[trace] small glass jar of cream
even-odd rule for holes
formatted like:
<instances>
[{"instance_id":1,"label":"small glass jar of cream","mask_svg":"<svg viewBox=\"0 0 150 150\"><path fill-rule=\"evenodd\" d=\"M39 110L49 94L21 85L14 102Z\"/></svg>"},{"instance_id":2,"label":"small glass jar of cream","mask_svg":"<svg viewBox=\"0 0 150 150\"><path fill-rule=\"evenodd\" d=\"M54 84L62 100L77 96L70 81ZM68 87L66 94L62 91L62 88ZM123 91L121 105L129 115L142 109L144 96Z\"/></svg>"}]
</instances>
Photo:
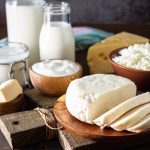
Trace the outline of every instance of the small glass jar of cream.
<instances>
[{"instance_id":1,"label":"small glass jar of cream","mask_svg":"<svg viewBox=\"0 0 150 150\"><path fill-rule=\"evenodd\" d=\"M28 47L24 44L20 43L8 42L0 42L0 83L4 82L10 79L17 79L19 83L23 86L29 86L29 80L27 68L27 64L26 61L29 56L29 54Z\"/></svg>"}]
</instances>

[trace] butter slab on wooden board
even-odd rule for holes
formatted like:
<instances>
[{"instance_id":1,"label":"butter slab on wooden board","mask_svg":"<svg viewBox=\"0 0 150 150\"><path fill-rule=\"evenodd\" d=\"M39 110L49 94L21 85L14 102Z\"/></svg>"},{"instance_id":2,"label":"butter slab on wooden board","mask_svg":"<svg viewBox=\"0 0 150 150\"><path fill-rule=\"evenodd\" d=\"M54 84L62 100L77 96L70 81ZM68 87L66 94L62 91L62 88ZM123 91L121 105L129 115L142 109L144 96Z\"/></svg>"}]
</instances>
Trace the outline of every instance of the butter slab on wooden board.
<instances>
[{"instance_id":1,"label":"butter slab on wooden board","mask_svg":"<svg viewBox=\"0 0 150 150\"><path fill-rule=\"evenodd\" d=\"M110 73L114 72L112 67L108 60L109 54L114 50L136 44L140 44L149 42L149 39L138 35L126 32L122 32L107 38L100 43L97 43L90 47L88 51L87 58L87 60L89 68L91 74L100 73Z\"/></svg>"},{"instance_id":2,"label":"butter slab on wooden board","mask_svg":"<svg viewBox=\"0 0 150 150\"><path fill-rule=\"evenodd\" d=\"M130 110L136 107L146 103L150 102L150 93L148 92L146 92L146 93L138 95L129 99L125 101L113 108L108 111L99 117L94 120L95 125L96 124L102 128L103 128L110 125L113 121L117 120L121 116Z\"/></svg>"},{"instance_id":3,"label":"butter slab on wooden board","mask_svg":"<svg viewBox=\"0 0 150 150\"><path fill-rule=\"evenodd\" d=\"M127 128L127 131L134 132L140 132L145 130L150 129L150 114L147 115L140 121L136 124L132 126L129 128Z\"/></svg>"},{"instance_id":4,"label":"butter slab on wooden board","mask_svg":"<svg viewBox=\"0 0 150 150\"><path fill-rule=\"evenodd\" d=\"M114 129L114 130L121 131L125 130L131 127L140 121L147 115L150 113L150 103L145 103L147 104L144 104L133 109L122 116L111 124L110 123L110 127Z\"/></svg>"},{"instance_id":5,"label":"butter slab on wooden board","mask_svg":"<svg viewBox=\"0 0 150 150\"><path fill-rule=\"evenodd\" d=\"M72 115L78 119L84 122L90 123L94 123L92 121L96 118L117 105L130 98L136 95L136 87L134 83L130 80L116 75L95 74L95 75L86 76L82 78L72 81L69 86L66 93L66 104L67 108Z\"/></svg>"},{"instance_id":6,"label":"butter slab on wooden board","mask_svg":"<svg viewBox=\"0 0 150 150\"><path fill-rule=\"evenodd\" d=\"M9 80L5 82L0 85L0 102L8 102L15 99L19 95L22 93L23 93L23 89L22 88L18 82L18 81L14 79L10 79L12 80Z\"/></svg>"}]
</instances>

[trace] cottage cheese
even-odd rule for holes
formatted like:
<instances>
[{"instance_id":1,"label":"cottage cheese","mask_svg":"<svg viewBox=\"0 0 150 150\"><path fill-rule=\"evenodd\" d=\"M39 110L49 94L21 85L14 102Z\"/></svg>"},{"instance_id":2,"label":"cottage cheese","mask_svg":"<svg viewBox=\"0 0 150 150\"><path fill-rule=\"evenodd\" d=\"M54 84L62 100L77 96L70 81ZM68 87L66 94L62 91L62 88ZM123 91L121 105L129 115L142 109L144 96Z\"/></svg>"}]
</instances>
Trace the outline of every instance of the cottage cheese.
<instances>
[{"instance_id":1,"label":"cottage cheese","mask_svg":"<svg viewBox=\"0 0 150 150\"><path fill-rule=\"evenodd\" d=\"M150 44L148 43L144 44L136 44L132 46L130 46L127 48L123 49L119 52L120 56L117 56L113 58L113 61L117 63L126 67L140 70L150 71Z\"/></svg>"}]
</instances>

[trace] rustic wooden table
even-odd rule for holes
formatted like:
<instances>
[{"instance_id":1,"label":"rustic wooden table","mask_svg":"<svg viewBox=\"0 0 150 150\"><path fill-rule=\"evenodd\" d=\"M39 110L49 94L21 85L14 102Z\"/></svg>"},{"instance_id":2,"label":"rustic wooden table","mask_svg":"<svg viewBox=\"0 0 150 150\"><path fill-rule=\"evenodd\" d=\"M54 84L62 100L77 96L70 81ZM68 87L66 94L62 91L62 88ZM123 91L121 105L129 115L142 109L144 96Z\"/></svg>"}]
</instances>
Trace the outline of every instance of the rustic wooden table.
<instances>
[{"instance_id":1,"label":"rustic wooden table","mask_svg":"<svg viewBox=\"0 0 150 150\"><path fill-rule=\"evenodd\" d=\"M88 24L88 26L92 26L95 27L108 31L115 33L122 31L127 31L141 35L146 36L144 37L150 38L150 23L144 24L134 24L130 23L132 24ZM58 141L56 140L52 141L50 141L50 142L46 144L44 143L40 143L36 145L32 145L32 146L26 148L22 148L22 150L38 150L45 149L60 150L61 148ZM84 75L85 75L89 74L88 69L88 67L86 61L86 56L87 52L85 49L84 51L80 51L76 53L76 58L77 62L79 62L83 67L84 71ZM10 150L10 148L7 142L1 132L0 133L0 150ZM1 24L1 21L0 23L0 39L6 37L7 35L6 26L5 24ZM150 150L150 146L149 144L141 147L137 147L133 149L140 149L142 150L143 148L148 150L149 148ZM108 149L108 145L107 147L102 146L102 150L103 149ZM82 24L83 26L87 26L87 24ZM79 24L75 24L75 26L81 25ZM127 144L128 146L128 143Z\"/></svg>"}]
</instances>

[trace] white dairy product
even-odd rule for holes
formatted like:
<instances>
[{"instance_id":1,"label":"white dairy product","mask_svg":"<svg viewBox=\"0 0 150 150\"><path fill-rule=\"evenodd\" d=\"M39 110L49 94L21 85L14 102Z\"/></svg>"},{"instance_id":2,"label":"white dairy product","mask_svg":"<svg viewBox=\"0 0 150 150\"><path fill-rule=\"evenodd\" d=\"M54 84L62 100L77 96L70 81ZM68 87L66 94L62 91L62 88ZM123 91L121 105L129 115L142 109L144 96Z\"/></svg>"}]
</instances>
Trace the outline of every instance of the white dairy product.
<instances>
[{"instance_id":1,"label":"white dairy product","mask_svg":"<svg viewBox=\"0 0 150 150\"><path fill-rule=\"evenodd\" d=\"M29 52L26 46L22 44L18 43L5 42L3 43L4 42L0 43L0 76L0 83L2 83L10 79L10 75L12 79L13 78L17 79L21 85L25 85L25 77L24 73L25 73L23 68L25 68L25 65L23 61L24 61L28 58L29 54Z\"/></svg>"},{"instance_id":2,"label":"white dairy product","mask_svg":"<svg viewBox=\"0 0 150 150\"><path fill-rule=\"evenodd\" d=\"M127 131L134 132L140 132L146 130L150 128L150 114L149 114L146 116L140 121L136 124L132 126L131 127L126 129Z\"/></svg>"},{"instance_id":3,"label":"white dairy product","mask_svg":"<svg viewBox=\"0 0 150 150\"><path fill-rule=\"evenodd\" d=\"M116 130L118 131L122 131L127 129L131 127L140 121L147 115L150 113L150 103L145 103L147 104L144 104L133 109L122 116L111 124L110 127L111 127Z\"/></svg>"},{"instance_id":4,"label":"white dairy product","mask_svg":"<svg viewBox=\"0 0 150 150\"><path fill-rule=\"evenodd\" d=\"M131 68L142 70L150 71L150 44L148 43L144 44L136 44L132 46L130 46L127 48L123 49L119 52L120 56L117 56L113 58L113 61L117 63L126 67Z\"/></svg>"},{"instance_id":5,"label":"white dairy product","mask_svg":"<svg viewBox=\"0 0 150 150\"><path fill-rule=\"evenodd\" d=\"M150 93L148 92L141 94L135 97L133 97L125 101L108 111L99 117L94 120L94 123L98 125L99 127L100 125L102 129L103 128L110 125L112 122L118 119L119 119L119 117L126 113L130 110L145 103L146 103L150 102Z\"/></svg>"},{"instance_id":6,"label":"white dairy product","mask_svg":"<svg viewBox=\"0 0 150 150\"><path fill-rule=\"evenodd\" d=\"M27 5L17 5L14 3L16 5L11 5L8 3L6 3L6 7L7 25L8 37L9 41L14 42L20 42L26 44L29 48L30 53L29 64L30 65L34 63L39 61L39 36L41 28L43 21L43 6L42 2L40 3L39 4L37 0L35 3L36 4L29 3L29 1L23 3L27 3ZM37 1L37 5L36 3Z\"/></svg>"},{"instance_id":7,"label":"white dairy product","mask_svg":"<svg viewBox=\"0 0 150 150\"><path fill-rule=\"evenodd\" d=\"M22 88L18 82L17 80L13 79L11 80L9 80L5 82L0 85L0 102L8 102L15 99L18 96L22 93L23 93L23 89Z\"/></svg>"},{"instance_id":8,"label":"white dairy product","mask_svg":"<svg viewBox=\"0 0 150 150\"><path fill-rule=\"evenodd\" d=\"M41 62L40 62L33 65L32 68L33 71L41 75L47 76L50 77L59 77L71 75L79 71L80 67L80 66L75 63L75 62L67 60L49 60Z\"/></svg>"},{"instance_id":9,"label":"white dairy product","mask_svg":"<svg viewBox=\"0 0 150 150\"><path fill-rule=\"evenodd\" d=\"M99 116L126 100L136 95L136 87L134 83L130 80L119 76L114 75L96 74L94 75L86 76L82 78L72 81L69 86L66 93L66 105L68 110L73 116L82 121L90 123Z\"/></svg>"},{"instance_id":10,"label":"white dairy product","mask_svg":"<svg viewBox=\"0 0 150 150\"><path fill-rule=\"evenodd\" d=\"M40 35L40 58L41 60L52 59L66 59L74 61L75 59L75 42L73 33L72 29L71 24L70 24L66 22L52 22L44 24L43 23L42 29Z\"/></svg>"}]
</instances>

